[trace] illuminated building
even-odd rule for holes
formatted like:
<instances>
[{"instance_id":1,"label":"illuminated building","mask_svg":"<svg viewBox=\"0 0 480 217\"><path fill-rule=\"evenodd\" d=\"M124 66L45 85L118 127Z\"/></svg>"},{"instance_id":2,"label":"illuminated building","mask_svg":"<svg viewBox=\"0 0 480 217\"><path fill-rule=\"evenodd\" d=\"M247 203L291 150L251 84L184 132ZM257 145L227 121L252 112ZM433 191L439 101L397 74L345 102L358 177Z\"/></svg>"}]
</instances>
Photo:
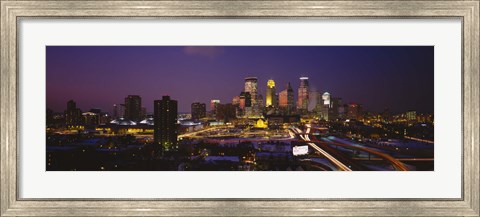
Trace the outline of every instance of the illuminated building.
<instances>
[{"instance_id":1,"label":"illuminated building","mask_svg":"<svg viewBox=\"0 0 480 217\"><path fill-rule=\"evenodd\" d=\"M90 128L95 127L99 124L99 114L95 113L90 111L91 112L87 112L83 113L82 114L84 121L85 126Z\"/></svg>"},{"instance_id":2,"label":"illuminated building","mask_svg":"<svg viewBox=\"0 0 480 217\"><path fill-rule=\"evenodd\" d=\"M211 111L215 111L216 108L219 103L220 105L220 100L216 99L212 99L210 102L210 109Z\"/></svg>"},{"instance_id":3,"label":"illuminated building","mask_svg":"<svg viewBox=\"0 0 480 217\"><path fill-rule=\"evenodd\" d=\"M206 117L206 105L205 103L195 102L191 104L191 113L192 119L200 119Z\"/></svg>"},{"instance_id":4,"label":"illuminated building","mask_svg":"<svg viewBox=\"0 0 480 217\"><path fill-rule=\"evenodd\" d=\"M257 96L258 92L257 87L258 87L257 78L255 77L249 77L245 78L245 87L244 91L250 93L252 102L252 107L257 105Z\"/></svg>"},{"instance_id":5,"label":"illuminated building","mask_svg":"<svg viewBox=\"0 0 480 217\"><path fill-rule=\"evenodd\" d=\"M232 104L239 107L240 105L240 96L236 96L232 98Z\"/></svg>"},{"instance_id":6,"label":"illuminated building","mask_svg":"<svg viewBox=\"0 0 480 217\"><path fill-rule=\"evenodd\" d=\"M322 95L323 105L324 105L330 106L330 102L331 96L330 98L330 93L326 92Z\"/></svg>"},{"instance_id":7,"label":"illuminated building","mask_svg":"<svg viewBox=\"0 0 480 217\"><path fill-rule=\"evenodd\" d=\"M251 96L249 92L241 92L239 98L239 106L241 109L245 109L247 107L251 107L252 103L251 105Z\"/></svg>"},{"instance_id":8,"label":"illuminated building","mask_svg":"<svg viewBox=\"0 0 480 217\"><path fill-rule=\"evenodd\" d=\"M245 116L250 117L255 117L260 116L261 111L261 107L263 107L263 100L261 95L259 95L258 90L258 79L255 77L246 77L245 80L245 87L244 92L249 93L251 97L251 108L249 108L245 109L244 114Z\"/></svg>"},{"instance_id":9,"label":"illuminated building","mask_svg":"<svg viewBox=\"0 0 480 217\"><path fill-rule=\"evenodd\" d=\"M298 93L297 108L303 111L306 111L308 108L309 102L308 104L309 98L309 91L310 93L309 86L308 77L300 77L300 85L298 89Z\"/></svg>"},{"instance_id":10,"label":"illuminated building","mask_svg":"<svg viewBox=\"0 0 480 217\"><path fill-rule=\"evenodd\" d=\"M128 95L125 99L125 116L123 116L127 119L135 121L139 121L142 119L141 114L142 110L141 109L141 97L137 95Z\"/></svg>"},{"instance_id":11,"label":"illuminated building","mask_svg":"<svg viewBox=\"0 0 480 217\"><path fill-rule=\"evenodd\" d=\"M171 150L171 149L176 147L177 143L177 137L178 133L177 124L177 100L171 100L169 96L163 96L161 100L154 100L154 143L162 146L165 151Z\"/></svg>"},{"instance_id":12,"label":"illuminated building","mask_svg":"<svg viewBox=\"0 0 480 217\"><path fill-rule=\"evenodd\" d=\"M266 95L265 106L268 107L276 107L278 106L276 100L276 95L275 84L274 80L268 80L267 83Z\"/></svg>"},{"instance_id":13,"label":"illuminated building","mask_svg":"<svg viewBox=\"0 0 480 217\"><path fill-rule=\"evenodd\" d=\"M71 100L67 102L67 108L65 112L65 124L67 128L77 128L81 125L83 124L82 121L82 113L80 109L76 107L76 105L75 101Z\"/></svg>"},{"instance_id":14,"label":"illuminated building","mask_svg":"<svg viewBox=\"0 0 480 217\"><path fill-rule=\"evenodd\" d=\"M290 83L288 83L286 89L280 92L279 95L279 107L287 111L288 112L292 112L294 108L294 93L292 88L291 87Z\"/></svg>"},{"instance_id":15,"label":"illuminated building","mask_svg":"<svg viewBox=\"0 0 480 217\"><path fill-rule=\"evenodd\" d=\"M416 111L411 110L411 111L406 112L406 116L407 120L408 121L410 122L415 121L417 120L417 116Z\"/></svg>"},{"instance_id":16,"label":"illuminated building","mask_svg":"<svg viewBox=\"0 0 480 217\"><path fill-rule=\"evenodd\" d=\"M255 122L254 127L255 128L263 129L268 128L268 121L265 120L260 118L261 119L259 119Z\"/></svg>"},{"instance_id":17,"label":"illuminated building","mask_svg":"<svg viewBox=\"0 0 480 217\"><path fill-rule=\"evenodd\" d=\"M331 110L330 94L327 92L325 92L322 96L322 100L321 113L320 118L327 121L331 119L331 117L329 117L329 115L332 109Z\"/></svg>"}]
</instances>

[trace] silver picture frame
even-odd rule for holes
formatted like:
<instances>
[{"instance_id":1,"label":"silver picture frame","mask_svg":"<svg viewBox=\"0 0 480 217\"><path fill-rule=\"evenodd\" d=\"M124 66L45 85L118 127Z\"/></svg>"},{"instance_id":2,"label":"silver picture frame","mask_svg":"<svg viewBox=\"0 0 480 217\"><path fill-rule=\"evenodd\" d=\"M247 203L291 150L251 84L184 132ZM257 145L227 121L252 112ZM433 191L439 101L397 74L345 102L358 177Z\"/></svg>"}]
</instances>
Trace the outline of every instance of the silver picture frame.
<instances>
[{"instance_id":1,"label":"silver picture frame","mask_svg":"<svg viewBox=\"0 0 480 217\"><path fill-rule=\"evenodd\" d=\"M397 0L355 1L223 1L107 1L88 0L68 1L59 0L43 1L30 1L0 0L1 29L0 122L0 153L1 157L0 174L0 187L1 191L0 216L340 216L480 216L479 205L480 120L479 25L479 1L454 1L450 0L436 1L401 1ZM134 199L77 199L73 200L53 199L23 199L18 197L18 138L19 98L18 59L18 20L36 17L49 18L116 18L121 17L127 19L138 17L201 18L317 18L397 18L428 19L458 18L462 20L462 143L462 197L458 199L310 199L181 199L175 200L153 199L148 200Z\"/></svg>"}]
</instances>

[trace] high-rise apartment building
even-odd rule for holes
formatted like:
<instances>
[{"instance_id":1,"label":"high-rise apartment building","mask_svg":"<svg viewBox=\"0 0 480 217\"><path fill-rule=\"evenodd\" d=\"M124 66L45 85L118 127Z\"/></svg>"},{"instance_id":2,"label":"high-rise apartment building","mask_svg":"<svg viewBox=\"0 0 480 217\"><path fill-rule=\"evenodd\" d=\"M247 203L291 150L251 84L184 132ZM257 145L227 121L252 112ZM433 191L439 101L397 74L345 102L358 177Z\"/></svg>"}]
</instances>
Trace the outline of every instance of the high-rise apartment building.
<instances>
[{"instance_id":1,"label":"high-rise apartment building","mask_svg":"<svg viewBox=\"0 0 480 217\"><path fill-rule=\"evenodd\" d=\"M177 147L177 143L178 130L177 127L177 114L178 104L176 100L172 100L169 96L163 96L161 100L154 100L154 143L163 147L163 150L167 151Z\"/></svg>"},{"instance_id":2,"label":"high-rise apartment building","mask_svg":"<svg viewBox=\"0 0 480 217\"><path fill-rule=\"evenodd\" d=\"M68 128L74 128L79 126L83 124L82 121L82 113L80 109L76 107L76 102L72 100L71 100L67 102L67 108L65 111L65 124L67 127Z\"/></svg>"}]
</instances>

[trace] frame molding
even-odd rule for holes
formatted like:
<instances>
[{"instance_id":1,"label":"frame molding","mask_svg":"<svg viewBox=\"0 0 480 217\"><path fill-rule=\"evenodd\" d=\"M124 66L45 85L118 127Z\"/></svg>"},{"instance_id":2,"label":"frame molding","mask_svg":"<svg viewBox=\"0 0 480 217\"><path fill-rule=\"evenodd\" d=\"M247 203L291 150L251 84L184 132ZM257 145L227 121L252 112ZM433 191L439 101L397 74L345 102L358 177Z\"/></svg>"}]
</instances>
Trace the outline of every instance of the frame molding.
<instances>
[{"instance_id":1,"label":"frame molding","mask_svg":"<svg viewBox=\"0 0 480 217\"><path fill-rule=\"evenodd\" d=\"M72 1L54 0L50 1L38 0L28 1L0 0L1 31L0 64L0 160L0 216L192 216L315 216L450 216L480 216L479 199L480 126L479 19L479 0L463 1L448 0L430 1L386 1L382 0L370 1L245 1L118 1L84 0ZM387 200L296 200L292 199L262 200L219 199L209 200L136 200L132 199L116 200L30 200L18 198L17 177L17 116L18 83L17 42L17 21L26 17L75 17L79 18L100 17L135 17L246 18L252 17L263 18L273 17L306 18L315 17L326 18L335 17L358 18L445 18L458 17L462 19L463 31L463 79L463 121L463 198L458 200L415 200L409 199Z\"/></svg>"}]
</instances>

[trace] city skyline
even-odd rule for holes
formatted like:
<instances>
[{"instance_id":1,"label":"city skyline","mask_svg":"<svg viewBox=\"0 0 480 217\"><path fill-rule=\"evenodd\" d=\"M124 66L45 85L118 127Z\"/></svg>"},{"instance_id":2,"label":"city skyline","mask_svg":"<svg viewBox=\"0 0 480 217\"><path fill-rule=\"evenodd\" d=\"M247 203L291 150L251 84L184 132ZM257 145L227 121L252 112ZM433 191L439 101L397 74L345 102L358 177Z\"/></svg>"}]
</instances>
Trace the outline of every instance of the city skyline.
<instances>
[{"instance_id":1,"label":"city skyline","mask_svg":"<svg viewBox=\"0 0 480 217\"><path fill-rule=\"evenodd\" d=\"M142 107L146 108L149 114L153 114L153 101L168 95L179 101L178 112L190 112L191 103L198 102L209 104L211 99L220 99L222 103L231 103L233 97L238 95L244 88L244 77L254 76L258 78L258 92L265 98L268 80L274 79L277 94L283 90L289 81L295 93L295 102L298 98L299 76L309 76L310 90L315 90L322 94L327 91L334 97L341 97L344 103L360 103L367 109L378 112L388 107L392 112L403 112L409 110L415 110L426 113L433 113L433 47L408 46L396 47L325 47L321 46L311 47L268 47L264 46L252 47L181 47L177 46L139 47L103 47L47 46L47 107L57 112L65 111L67 101L73 99L84 112L92 108L99 108L110 113L114 104L122 104L126 95L139 95L142 99ZM326 57L315 62L315 57ZM352 64L339 64L347 60ZM306 71L301 74L294 71ZM333 64L331 59L338 59ZM167 61L168 65L160 65ZM357 53L357 59L352 58ZM165 58L158 60L154 57Z\"/></svg>"}]
</instances>

